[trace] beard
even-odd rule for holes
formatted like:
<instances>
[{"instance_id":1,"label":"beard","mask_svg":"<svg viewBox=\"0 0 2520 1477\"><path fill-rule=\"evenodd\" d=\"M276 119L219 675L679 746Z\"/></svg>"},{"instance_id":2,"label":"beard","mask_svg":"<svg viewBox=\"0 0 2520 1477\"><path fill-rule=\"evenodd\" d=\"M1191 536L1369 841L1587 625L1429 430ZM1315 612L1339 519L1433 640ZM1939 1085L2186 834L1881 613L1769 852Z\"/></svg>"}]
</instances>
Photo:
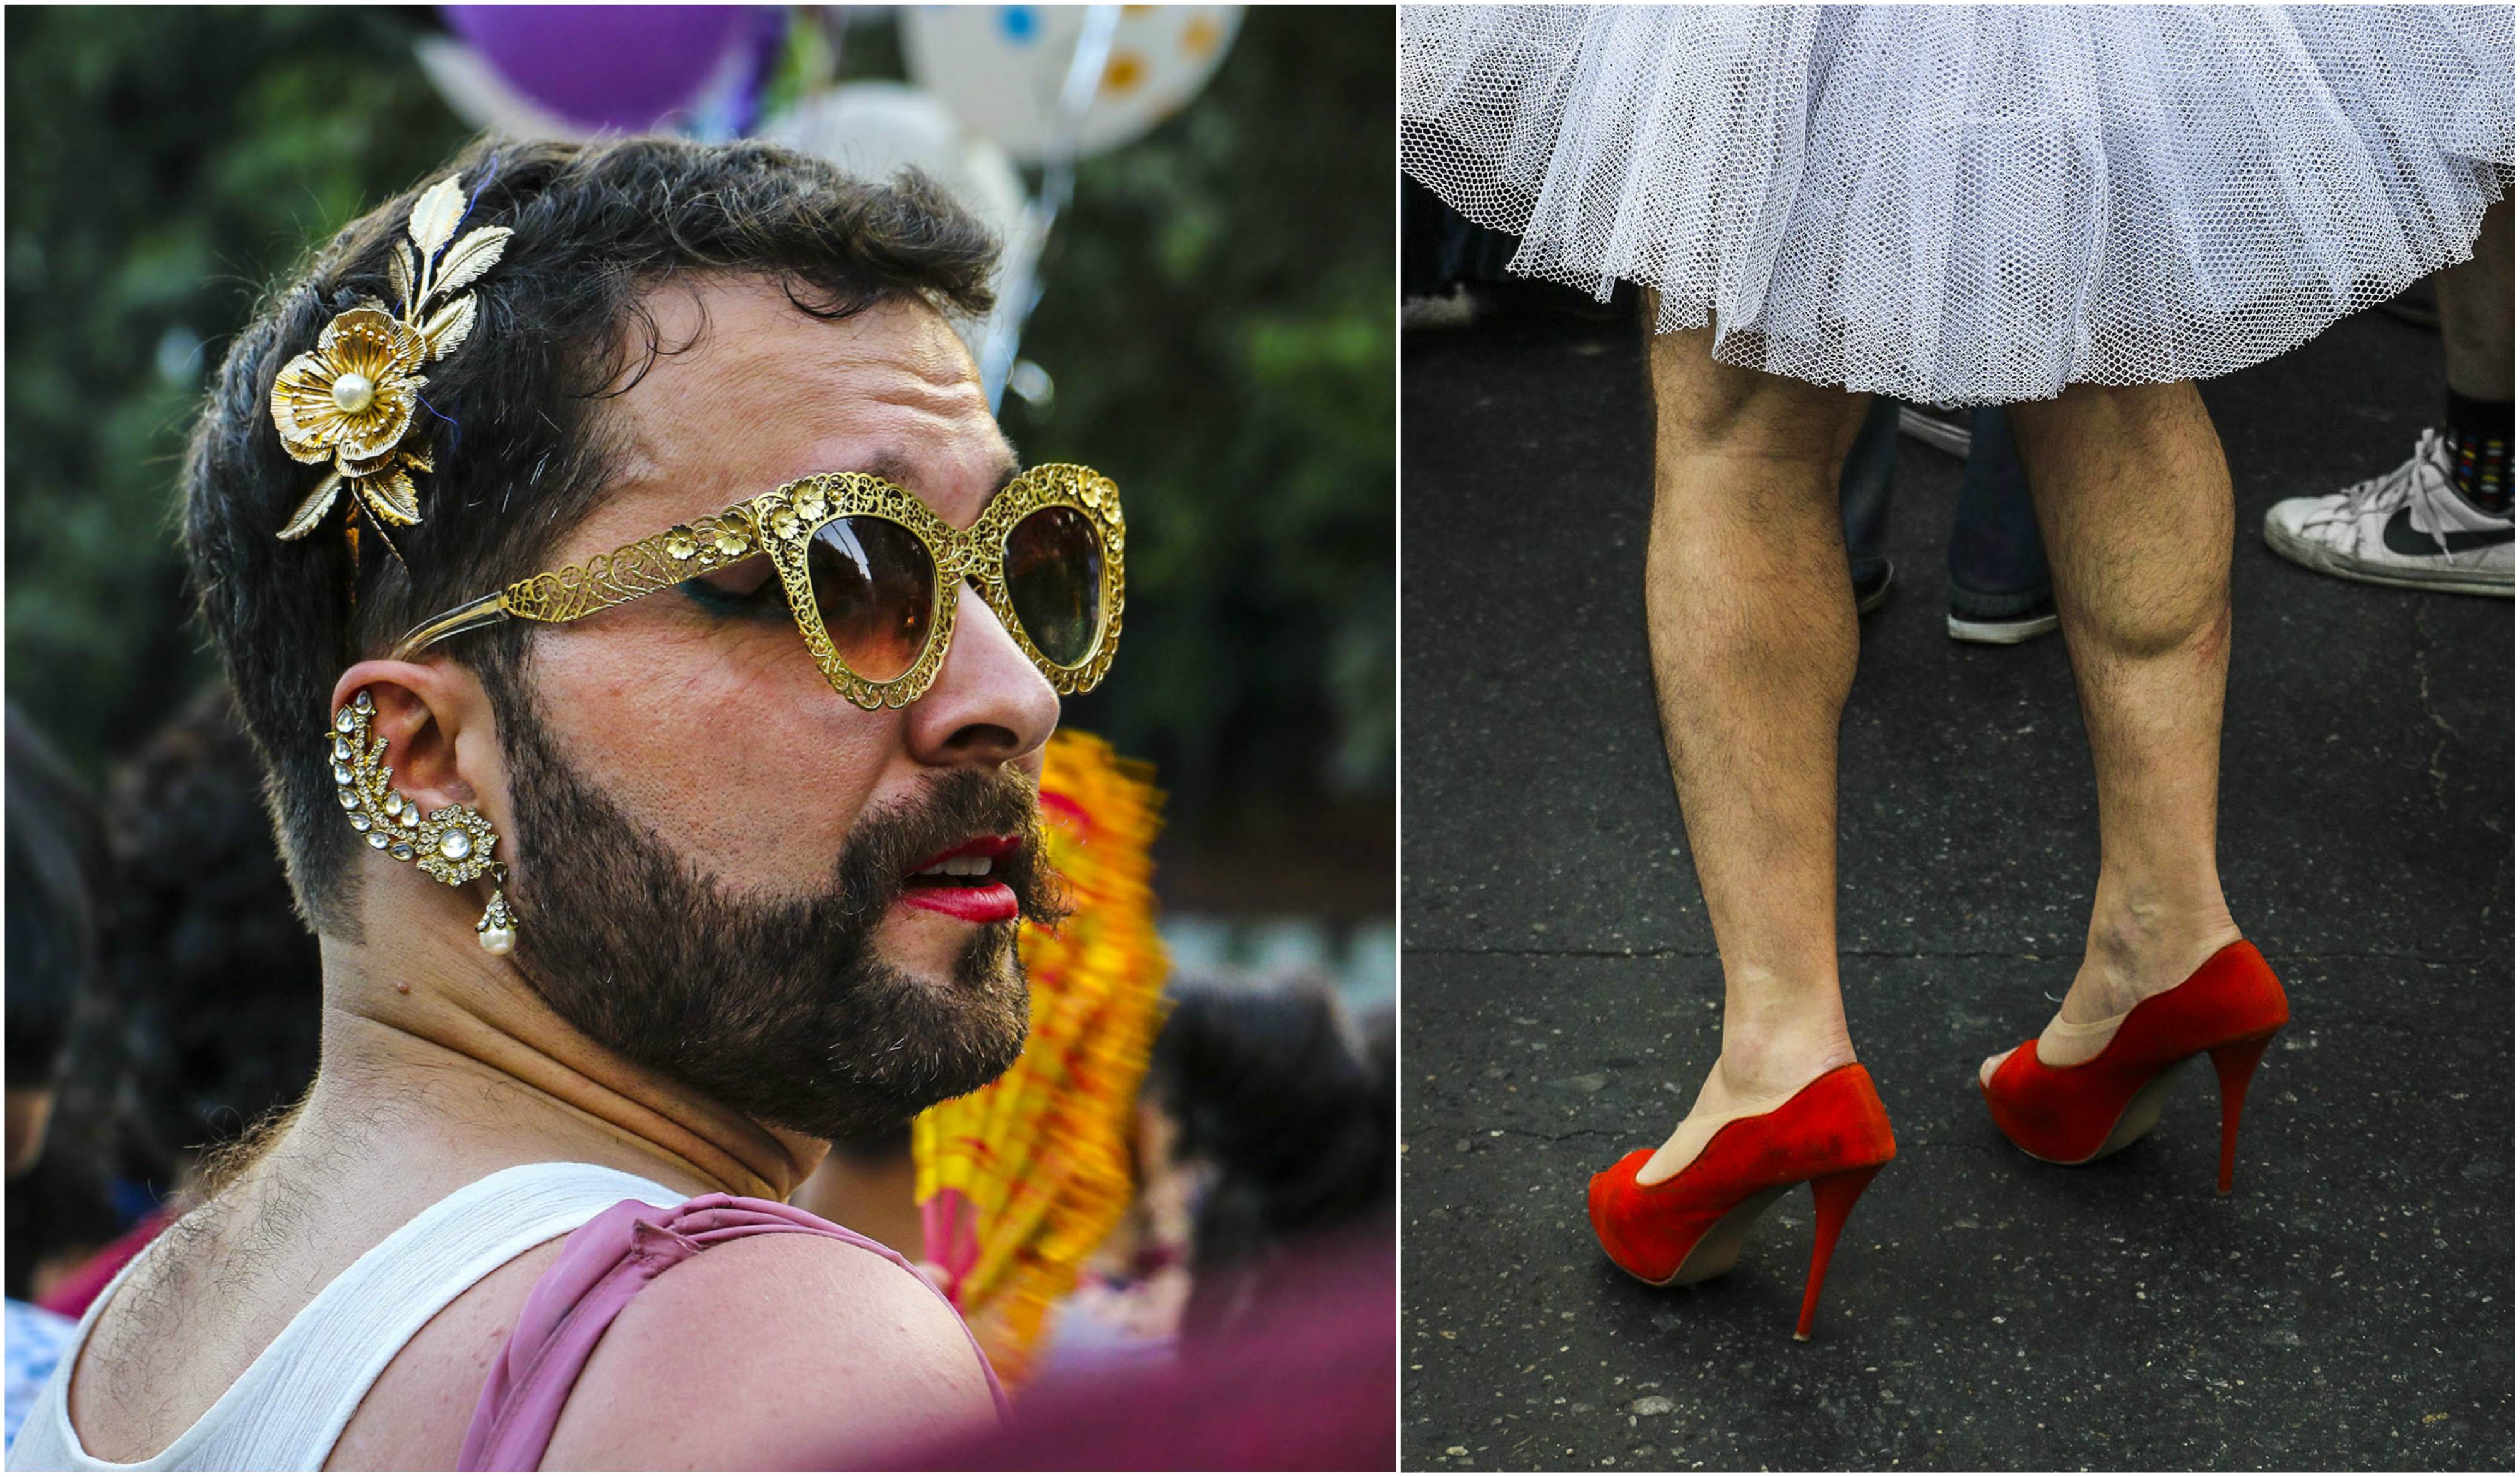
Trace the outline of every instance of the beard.
<instances>
[{"instance_id":1,"label":"beard","mask_svg":"<svg viewBox=\"0 0 2520 1477\"><path fill-rule=\"evenodd\" d=\"M513 961L538 995L564 1020L604 1048L764 1124L830 1141L896 1130L924 1108L994 1081L1021 1052L1029 1023L1028 992L1015 946L1020 918L1052 923L1062 915L1042 843L1038 797L1029 777L1012 768L948 770L911 801L861 815L845 842L825 894L774 899L727 889L623 812L559 756L528 697L502 714L512 777L518 938ZM1019 849L992 862L991 876L1015 892L1019 918L979 924L945 981L922 979L880 957L872 935L907 888L907 870L980 835L1020 835Z\"/></svg>"}]
</instances>

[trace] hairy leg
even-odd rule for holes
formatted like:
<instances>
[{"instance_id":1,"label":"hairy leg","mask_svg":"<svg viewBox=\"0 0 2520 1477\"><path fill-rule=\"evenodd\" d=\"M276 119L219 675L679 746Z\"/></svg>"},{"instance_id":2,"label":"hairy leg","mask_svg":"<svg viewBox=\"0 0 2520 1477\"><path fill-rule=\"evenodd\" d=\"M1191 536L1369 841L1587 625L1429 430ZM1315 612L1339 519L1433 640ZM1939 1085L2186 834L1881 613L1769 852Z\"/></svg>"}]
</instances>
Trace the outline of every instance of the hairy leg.
<instances>
[{"instance_id":1,"label":"hairy leg","mask_svg":"<svg viewBox=\"0 0 2520 1477\"><path fill-rule=\"evenodd\" d=\"M2055 400L2012 406L2012 423L2045 536L2061 624L2075 674L2097 786L2101 860L2084 959L2059 1013L2069 1023L2100 1022L2180 982L2216 950L2239 937L2222 892L2215 853L2219 751L2228 649L2233 501L2218 436L2191 382L2128 387L2071 386Z\"/></svg>"},{"instance_id":2,"label":"hairy leg","mask_svg":"<svg viewBox=\"0 0 2520 1477\"><path fill-rule=\"evenodd\" d=\"M1855 1060L1839 998L1834 913L1838 725L1857 662L1857 626L1838 502L1838 470L1863 419L1866 397L1716 363L1706 331L1652 336L1647 356L1656 415L1654 507L1647 551L1646 610L1666 748L1726 980L1722 1053L1688 1117L1639 1177L1648 1185L1685 1169L1727 1118L1767 1109L1828 1068Z\"/></svg>"}]
</instances>

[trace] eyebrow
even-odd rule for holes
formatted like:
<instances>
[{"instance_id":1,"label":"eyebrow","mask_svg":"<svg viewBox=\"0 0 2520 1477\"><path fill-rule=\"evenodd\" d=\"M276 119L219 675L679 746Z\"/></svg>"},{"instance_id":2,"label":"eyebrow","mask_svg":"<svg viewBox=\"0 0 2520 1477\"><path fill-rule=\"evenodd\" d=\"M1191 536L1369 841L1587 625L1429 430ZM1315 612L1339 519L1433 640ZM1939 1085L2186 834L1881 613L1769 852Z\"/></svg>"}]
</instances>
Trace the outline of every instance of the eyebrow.
<instances>
[{"instance_id":1,"label":"eyebrow","mask_svg":"<svg viewBox=\"0 0 2520 1477\"><path fill-rule=\"evenodd\" d=\"M913 488L913 464L908 456L897 450L888 450L872 458L865 467L866 471L903 488ZM989 495L993 497L1020 475L1021 464L1012 441L1002 437L999 446L999 461L991 482Z\"/></svg>"}]
</instances>

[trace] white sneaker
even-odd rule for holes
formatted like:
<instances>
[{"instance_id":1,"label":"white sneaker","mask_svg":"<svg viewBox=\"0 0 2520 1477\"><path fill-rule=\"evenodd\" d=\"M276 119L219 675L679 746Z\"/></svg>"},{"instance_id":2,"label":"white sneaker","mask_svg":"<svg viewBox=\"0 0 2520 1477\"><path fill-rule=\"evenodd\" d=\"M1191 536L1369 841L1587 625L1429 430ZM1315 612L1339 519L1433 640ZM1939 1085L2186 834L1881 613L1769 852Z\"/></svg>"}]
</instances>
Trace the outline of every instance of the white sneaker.
<instances>
[{"instance_id":1,"label":"white sneaker","mask_svg":"<svg viewBox=\"0 0 2520 1477\"><path fill-rule=\"evenodd\" d=\"M2334 494L2282 500L2268 511L2263 526L2265 540L2276 554L2320 573L2368 583L2509 598L2514 594L2513 518L2481 512L2457 493L2450 478L2448 443L2432 428L2420 435L2414 456L2394 470Z\"/></svg>"},{"instance_id":2,"label":"white sneaker","mask_svg":"<svg viewBox=\"0 0 2520 1477\"><path fill-rule=\"evenodd\" d=\"M1968 456L1971 444L1970 411L1963 409L1939 413L1902 404L1899 411L1899 428L1901 432L1964 460Z\"/></svg>"}]
</instances>

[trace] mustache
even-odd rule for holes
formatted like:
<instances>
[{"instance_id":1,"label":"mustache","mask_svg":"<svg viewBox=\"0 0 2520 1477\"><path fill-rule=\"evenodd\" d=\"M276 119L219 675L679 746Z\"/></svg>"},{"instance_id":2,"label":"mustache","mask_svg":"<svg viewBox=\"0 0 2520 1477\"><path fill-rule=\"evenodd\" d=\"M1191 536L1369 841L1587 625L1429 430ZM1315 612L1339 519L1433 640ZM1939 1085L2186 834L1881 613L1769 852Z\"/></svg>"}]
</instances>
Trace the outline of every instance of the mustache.
<instances>
[{"instance_id":1,"label":"mustache","mask_svg":"<svg viewBox=\"0 0 2520 1477\"><path fill-rule=\"evenodd\" d=\"M837 864L837 887L853 913L871 920L880 917L907 891L909 869L980 836L1015 836L1016 849L992 861L989 875L1013 891L1021 918L1054 927L1072 912L1068 896L1048 857L1044 820L1034 783L1021 772L1011 767L992 770L955 769L928 782L917 796L863 814L854 825Z\"/></svg>"}]
</instances>

